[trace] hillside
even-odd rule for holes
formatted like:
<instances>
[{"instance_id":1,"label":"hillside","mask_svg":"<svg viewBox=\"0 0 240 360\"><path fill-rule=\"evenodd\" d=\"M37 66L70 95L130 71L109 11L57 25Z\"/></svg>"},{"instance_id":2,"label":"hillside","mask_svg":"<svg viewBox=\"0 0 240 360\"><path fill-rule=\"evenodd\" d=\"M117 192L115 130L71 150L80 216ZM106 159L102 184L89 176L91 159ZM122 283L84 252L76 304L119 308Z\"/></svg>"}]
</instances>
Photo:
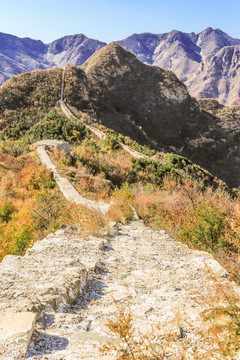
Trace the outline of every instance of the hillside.
<instances>
[{"instance_id":1,"label":"hillside","mask_svg":"<svg viewBox=\"0 0 240 360\"><path fill-rule=\"evenodd\" d=\"M228 272L219 265L212 255L195 249L209 250L238 280L239 268L238 256L239 250L239 198L234 198L224 191L223 184L211 175L185 158L172 154L154 152L118 134L118 138L150 156L155 155L150 159L134 158L118 146L115 133L100 125L101 130L107 134L105 140L86 130L83 124L75 130L75 120L63 116L58 108L50 111L44 121L32 127L32 136L55 137L57 126L61 119L72 126L61 127L62 132L58 136L71 140L71 148L65 142L45 140L37 142L32 147L24 146L19 154L21 140L3 142L0 151L1 168L0 237L0 256L5 256L0 266L1 281L0 288L0 337L1 341L0 354L3 360L15 357L34 359L38 356L55 360L61 357L68 359L98 359L113 360L125 353L126 345L130 342L133 356L147 360L158 359L171 352L173 359L197 360L203 356L212 360L223 357L230 349L233 360L238 352L238 306L239 289L228 280ZM91 207L99 205L104 202L109 210L105 217ZM226 345L220 346L215 331L216 325L220 334L229 340ZM35 147L43 163L52 169L52 173L40 166ZM136 219L132 205L143 220ZM67 199L73 203L69 204L58 190L57 185ZM129 333L128 341L122 334L122 330ZM45 234L60 229L39 241ZM80 194L69 185L68 178ZM86 122L86 114L79 120ZM163 229L167 230L175 239L171 238ZM227 311L229 321L224 321ZM143 224L153 226L154 230Z\"/></svg>"},{"instance_id":2,"label":"hillside","mask_svg":"<svg viewBox=\"0 0 240 360\"><path fill-rule=\"evenodd\" d=\"M198 34L193 33L185 33L175 30L165 34L135 34L125 39L117 42L122 46L136 55L138 59L148 64L171 70L177 75L179 79L185 83L191 95L198 98L212 98L216 99L223 104L233 105L234 104L239 105L240 89L240 77L239 73L240 63L240 40L231 37L219 29L208 28Z\"/></svg>"},{"instance_id":3,"label":"hillside","mask_svg":"<svg viewBox=\"0 0 240 360\"><path fill-rule=\"evenodd\" d=\"M240 126L239 107L225 107L216 105L221 111L215 111L211 106L207 107L203 104L219 104L211 101L204 101L198 102L190 96L186 88L171 71L145 65L134 56L115 43L111 43L96 53L85 62L82 67L67 66L65 76L65 89L64 96L67 103L76 113L85 112L92 116L93 120L156 150L177 153L186 157L209 171L232 187L239 185L240 172L239 157L239 140ZM16 138L25 133L35 123L44 118L49 109L57 104L60 97L62 70L56 68L51 70L33 72L20 75L5 83L0 90L0 107L1 125L0 129L3 136Z\"/></svg>"},{"instance_id":4,"label":"hillside","mask_svg":"<svg viewBox=\"0 0 240 360\"><path fill-rule=\"evenodd\" d=\"M97 121L125 135L132 137L137 141L143 144L147 144L158 150L172 151L189 158L225 181L231 186L239 186L239 171L238 156L239 148L238 139L240 127L239 107L230 108L224 107L221 116L204 110L194 98L191 98L186 88L172 72L162 70L157 67L147 66L138 61L135 56L113 43L94 54L82 67L80 71L73 67L67 67L65 96L68 103L79 110L86 108L96 113ZM68 88L68 74L75 79L84 77L84 81L78 82L87 84L90 88L88 98L89 103L82 106L79 102L82 97L82 90L80 89L75 92ZM234 111L234 122L229 114ZM78 103L75 97L79 98Z\"/></svg>"},{"instance_id":5,"label":"hillside","mask_svg":"<svg viewBox=\"0 0 240 360\"><path fill-rule=\"evenodd\" d=\"M51 359L140 359L144 360L163 359L170 356L175 360L212 359L220 358L236 360L239 352L239 288L229 280L239 281L240 260L239 227L239 193L231 190L219 179L187 158L168 151L175 149L180 153L192 147L197 155L200 150L204 153L204 136L210 136L216 142L208 149L217 159L216 141L227 134L229 143L236 150L235 134L239 131L239 107L228 108L213 100L196 101L172 72L143 64L132 55L113 42L95 54L80 67L68 66L64 69L40 70L16 76L0 87L1 140L0 153L0 298L0 355L1 359L45 357ZM217 163L216 171L227 171L231 165L231 157L227 157L223 167ZM63 100L59 101L63 79Z\"/></svg>"},{"instance_id":6,"label":"hillside","mask_svg":"<svg viewBox=\"0 0 240 360\"><path fill-rule=\"evenodd\" d=\"M219 29L208 28L198 34L193 33L184 33L176 30L162 34L134 34L129 37L118 42L122 47L136 55L138 59L144 63L172 70L182 82L186 84L191 96L199 98L215 98L221 103L230 105L234 104L239 105L240 91L239 84L240 40L231 37ZM82 65L90 56L107 44L97 40L91 39L82 34L71 35L60 38L49 44L45 44L41 41L28 38L20 38L8 34L0 33L0 57L1 61L0 74L0 83L17 74L38 69L44 69L71 64L78 66Z\"/></svg>"}]
</instances>

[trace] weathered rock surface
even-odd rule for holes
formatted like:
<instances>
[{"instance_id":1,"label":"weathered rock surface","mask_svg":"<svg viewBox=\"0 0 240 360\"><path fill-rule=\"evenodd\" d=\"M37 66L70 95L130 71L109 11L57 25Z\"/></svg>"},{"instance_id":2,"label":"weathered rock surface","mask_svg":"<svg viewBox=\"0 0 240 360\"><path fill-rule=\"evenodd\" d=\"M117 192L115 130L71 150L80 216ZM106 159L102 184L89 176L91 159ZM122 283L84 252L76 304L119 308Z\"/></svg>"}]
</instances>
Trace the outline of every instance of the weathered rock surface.
<instances>
[{"instance_id":1,"label":"weathered rock surface","mask_svg":"<svg viewBox=\"0 0 240 360\"><path fill-rule=\"evenodd\" d=\"M10 348L10 352L11 354L13 349L17 349L19 356L25 357L27 352L28 348L33 332L35 328L35 324L37 317L37 313L27 312L20 312L16 313L8 313L0 316L0 355L6 354Z\"/></svg>"},{"instance_id":2,"label":"weathered rock surface","mask_svg":"<svg viewBox=\"0 0 240 360\"><path fill-rule=\"evenodd\" d=\"M118 42L122 46L136 55L138 59L148 64L171 70L177 75L179 79L185 83L191 95L200 98L211 98L218 99L221 103L231 105L240 105L240 76L239 72L240 62L240 40L231 37L219 29L212 29L210 27L198 34L193 33L185 33L175 30L165 34L153 34L147 33L139 34L135 34L123 40Z\"/></svg>"},{"instance_id":3,"label":"weathered rock surface","mask_svg":"<svg viewBox=\"0 0 240 360\"><path fill-rule=\"evenodd\" d=\"M117 340L107 332L106 322L109 318L113 319L117 311L115 301L127 309L132 311L135 327L144 332L160 323L163 334L170 330L179 331L174 320L177 313L181 311L181 327L188 339L187 359L191 359L191 351L202 342L199 330L203 328L200 313L206 308L206 299L214 289L214 284L206 276L210 270L224 280L228 273L206 252L190 250L187 246L173 240L163 231L155 231L145 227L140 220L121 227L111 224L116 231L109 237L81 239L74 228L62 229L35 244L32 249L29 249L24 257L7 256L0 265L0 325L2 316L18 317L28 312L28 318L33 319L36 312L38 318L27 355L28 359L46 358L50 360L107 359L116 359L114 354L99 354L99 346ZM11 335L15 330L10 327L8 334L0 344L5 350L1 360L20 359L20 350L12 340ZM29 334L30 322L23 326L23 333ZM28 343L27 335L24 344L26 350ZM173 346L172 353L177 352Z\"/></svg>"},{"instance_id":4,"label":"weathered rock surface","mask_svg":"<svg viewBox=\"0 0 240 360\"><path fill-rule=\"evenodd\" d=\"M35 327L35 320L47 311L65 312L69 305L77 301L79 295L89 276L101 258L101 253L100 249L103 239L95 239L82 240L77 234L76 230L69 228L67 230L60 230L53 235L48 235L45 239L34 244L33 248L28 250L24 257L9 255L6 256L0 265L0 344L5 348L4 355L0 359L19 359L27 350L32 333ZM46 318L42 315L42 322Z\"/></svg>"}]
</instances>

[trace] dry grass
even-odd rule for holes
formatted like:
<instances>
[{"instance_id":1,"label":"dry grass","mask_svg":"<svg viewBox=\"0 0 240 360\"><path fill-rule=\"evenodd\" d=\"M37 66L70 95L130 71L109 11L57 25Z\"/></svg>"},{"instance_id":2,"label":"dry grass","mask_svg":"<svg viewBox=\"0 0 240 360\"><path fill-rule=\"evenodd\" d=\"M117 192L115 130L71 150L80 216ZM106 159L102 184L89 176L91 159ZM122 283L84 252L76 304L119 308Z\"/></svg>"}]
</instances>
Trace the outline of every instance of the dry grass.
<instances>
[{"instance_id":1,"label":"dry grass","mask_svg":"<svg viewBox=\"0 0 240 360\"><path fill-rule=\"evenodd\" d=\"M132 208L130 202L125 199L117 199L119 200L111 204L110 208L106 215L106 217L109 221L113 221L118 222L124 224L126 224L127 221L131 221L133 218L134 212Z\"/></svg>"},{"instance_id":2,"label":"dry grass","mask_svg":"<svg viewBox=\"0 0 240 360\"><path fill-rule=\"evenodd\" d=\"M102 230L106 227L107 223L105 218L100 211L93 208L89 208L85 205L77 204L72 203L66 210L63 215L62 219L62 223L72 224L76 227L83 236L91 235L94 236L102 236Z\"/></svg>"},{"instance_id":3,"label":"dry grass","mask_svg":"<svg viewBox=\"0 0 240 360\"><path fill-rule=\"evenodd\" d=\"M130 304L124 306L115 301L117 312L115 319L109 319L106 325L110 335L114 337L114 340L103 346L100 351L106 354L108 353L115 354L115 358L119 360L165 360L169 359L174 360L236 360L240 349L240 302L239 298L235 293L232 284L213 275L210 269L206 268L207 272L207 278L209 282L209 288L192 293L197 303L201 303L206 308L201 314L202 320L202 324L192 339L187 337L183 338L181 335L181 315L179 310L177 313L173 323L163 327L160 323L155 324L150 331L140 332L137 328L135 319L130 309Z\"/></svg>"},{"instance_id":4,"label":"dry grass","mask_svg":"<svg viewBox=\"0 0 240 360\"><path fill-rule=\"evenodd\" d=\"M130 311L127 311L115 301L118 313L114 320L108 320L107 324L110 334L115 336L117 339L117 344L113 343L109 343L103 346L100 350L103 353L110 353L114 352L116 357L115 358L119 360L163 360L165 357L165 350L166 346L161 344L158 337L153 331L151 334L142 334L136 331L134 327L134 320L133 316Z\"/></svg>"}]
</instances>

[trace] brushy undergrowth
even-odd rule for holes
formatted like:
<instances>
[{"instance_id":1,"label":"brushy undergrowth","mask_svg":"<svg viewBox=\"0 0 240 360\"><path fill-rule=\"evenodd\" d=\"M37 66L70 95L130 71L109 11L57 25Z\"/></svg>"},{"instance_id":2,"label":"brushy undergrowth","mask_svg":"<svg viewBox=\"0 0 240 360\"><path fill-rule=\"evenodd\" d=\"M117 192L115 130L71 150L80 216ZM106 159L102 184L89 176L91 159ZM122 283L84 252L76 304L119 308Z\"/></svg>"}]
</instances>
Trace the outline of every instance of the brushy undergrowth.
<instances>
[{"instance_id":1,"label":"brushy undergrowth","mask_svg":"<svg viewBox=\"0 0 240 360\"><path fill-rule=\"evenodd\" d=\"M26 249L32 246L34 241L42 238L50 232L56 231L61 225L72 224L78 227L82 234L98 235L100 230L105 226L105 221L102 215L98 212L94 210L90 210L85 206L69 204L63 197L56 185L51 172L41 165L39 160L35 153L29 152L27 145L21 152L16 151L12 152L13 146L18 149L19 141L9 141L1 144L0 157L0 254L0 262L6 254L23 255Z\"/></svg>"}]
</instances>

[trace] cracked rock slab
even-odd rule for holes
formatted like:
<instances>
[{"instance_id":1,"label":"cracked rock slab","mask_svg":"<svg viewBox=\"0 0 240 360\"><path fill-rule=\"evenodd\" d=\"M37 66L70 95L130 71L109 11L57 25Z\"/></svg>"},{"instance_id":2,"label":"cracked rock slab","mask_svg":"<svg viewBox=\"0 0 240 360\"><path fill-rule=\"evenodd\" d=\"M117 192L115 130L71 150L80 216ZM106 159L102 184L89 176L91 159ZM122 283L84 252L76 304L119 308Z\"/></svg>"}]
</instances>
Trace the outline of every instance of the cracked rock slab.
<instances>
[{"instance_id":1,"label":"cracked rock slab","mask_svg":"<svg viewBox=\"0 0 240 360\"><path fill-rule=\"evenodd\" d=\"M37 315L36 313L28 312L21 312L17 313L8 313L0 315L0 355L8 356L25 356L27 352L28 348L35 326Z\"/></svg>"}]
</instances>

